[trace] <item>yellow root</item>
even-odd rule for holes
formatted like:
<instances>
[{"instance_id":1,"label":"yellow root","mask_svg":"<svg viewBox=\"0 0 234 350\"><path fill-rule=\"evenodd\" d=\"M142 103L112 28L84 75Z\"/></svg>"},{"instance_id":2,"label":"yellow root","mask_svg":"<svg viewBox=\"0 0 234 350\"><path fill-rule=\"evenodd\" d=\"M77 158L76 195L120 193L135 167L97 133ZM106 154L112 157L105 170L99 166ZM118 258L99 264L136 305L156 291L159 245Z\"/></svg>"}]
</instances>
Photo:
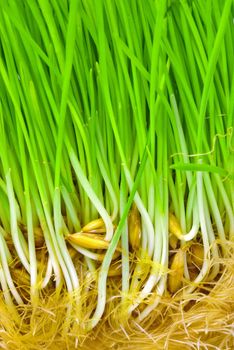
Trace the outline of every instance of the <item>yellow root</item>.
<instances>
[{"instance_id":1,"label":"yellow root","mask_svg":"<svg viewBox=\"0 0 234 350\"><path fill-rule=\"evenodd\" d=\"M218 262L222 267L219 276L212 282L201 282L192 293L166 293L162 297L158 306L141 322L137 322L137 316L147 305L151 305L158 296L156 289L143 301L131 316L126 315L126 307L121 290L121 276L112 271L118 270L121 265L121 261L113 262L110 269L107 283L107 299L105 312L98 326L87 334L86 325L92 316L97 304L97 287L96 278L85 271L80 275L81 288L70 295L66 292L57 293L54 282L50 282L44 290L40 291L38 301L33 303L26 297L24 305L8 306L0 293L0 348L9 350L64 349L101 349L130 349L134 350L141 349L145 350L164 349L172 350L207 349L234 349L233 329L234 319L234 255L233 248L230 242L230 252L228 258L220 258ZM26 293L29 297L30 293L29 277L17 262L12 278L20 294ZM182 250L178 250L170 267L178 274L178 264L175 257L179 258ZM13 317L13 310L18 316ZM133 260L132 264L140 263ZM168 278L173 275L169 272ZM129 303L128 297L125 302Z\"/></svg>"}]
</instances>

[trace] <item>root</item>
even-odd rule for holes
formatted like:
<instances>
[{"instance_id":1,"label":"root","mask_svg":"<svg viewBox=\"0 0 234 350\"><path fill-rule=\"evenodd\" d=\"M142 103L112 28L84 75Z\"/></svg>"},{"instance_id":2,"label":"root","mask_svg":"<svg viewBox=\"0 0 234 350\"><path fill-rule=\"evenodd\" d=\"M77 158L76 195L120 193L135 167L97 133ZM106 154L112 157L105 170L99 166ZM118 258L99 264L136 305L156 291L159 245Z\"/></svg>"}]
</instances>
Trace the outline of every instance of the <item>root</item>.
<instances>
[{"instance_id":1,"label":"root","mask_svg":"<svg viewBox=\"0 0 234 350\"><path fill-rule=\"evenodd\" d=\"M96 306L96 289L87 289L87 285L83 285L81 289L72 295L67 293L58 295L51 286L41 293L36 305L28 304L15 306L19 318L12 319L12 312L2 299L0 299L0 347L7 350L24 349L86 349L163 349L232 349L234 344L234 255L231 251L229 257L219 260L223 267L223 272L216 281L203 284L192 293L188 294L179 293L172 296L168 293L163 296L158 307L139 324L133 315L124 319L123 314L124 307L121 303L121 280L119 276L110 277L108 283L108 296L105 314L97 327L88 334L85 330L85 325ZM152 302L156 295L152 294L145 302L145 306ZM139 308L145 307L140 304Z\"/></svg>"}]
</instances>

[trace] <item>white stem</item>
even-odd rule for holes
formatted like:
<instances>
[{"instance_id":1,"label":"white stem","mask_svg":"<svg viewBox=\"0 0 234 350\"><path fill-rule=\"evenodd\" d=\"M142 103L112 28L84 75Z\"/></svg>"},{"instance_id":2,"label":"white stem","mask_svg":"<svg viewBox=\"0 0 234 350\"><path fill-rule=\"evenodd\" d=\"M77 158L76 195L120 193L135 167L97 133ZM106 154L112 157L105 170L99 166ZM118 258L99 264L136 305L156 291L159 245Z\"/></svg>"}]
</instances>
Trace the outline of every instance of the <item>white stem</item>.
<instances>
[{"instance_id":1,"label":"white stem","mask_svg":"<svg viewBox=\"0 0 234 350\"><path fill-rule=\"evenodd\" d=\"M113 233L114 231L112 222L110 217L100 201L96 194L93 190L85 175L84 174L79 162L73 150L69 150L69 156L73 167L76 173L76 175L81 184L92 203L95 207L104 221L106 228L106 234L105 238L108 242L112 239Z\"/></svg>"},{"instance_id":2,"label":"white stem","mask_svg":"<svg viewBox=\"0 0 234 350\"><path fill-rule=\"evenodd\" d=\"M205 215L207 228L208 232L209 241L210 245L210 250L212 253L212 259L211 257L212 262L214 261L211 272L207 278L208 281L213 281L218 274L219 272L219 254L216 241L215 236L212 225L210 217L210 215L207 200L204 192L204 197L203 195L204 201Z\"/></svg>"},{"instance_id":3,"label":"white stem","mask_svg":"<svg viewBox=\"0 0 234 350\"><path fill-rule=\"evenodd\" d=\"M149 215L138 193L137 191L134 197L134 201L141 215L142 220L147 231L148 239L148 253L149 257L152 257L154 250L154 243L155 239L154 236L154 228ZM124 166L124 170L125 176L130 190L130 192L133 186L133 181L131 177L131 174L125 164Z\"/></svg>"},{"instance_id":4,"label":"white stem","mask_svg":"<svg viewBox=\"0 0 234 350\"><path fill-rule=\"evenodd\" d=\"M229 234L229 238L230 240L233 239L234 235L234 217L232 207L222 182L218 174L214 174L215 178L221 194L227 213L229 220L229 230L230 230Z\"/></svg>"},{"instance_id":5,"label":"white stem","mask_svg":"<svg viewBox=\"0 0 234 350\"><path fill-rule=\"evenodd\" d=\"M7 305L11 306L12 308L13 304L9 291L9 290L4 273L4 272L1 265L0 266L0 283L2 288L1 288Z\"/></svg>"},{"instance_id":6,"label":"white stem","mask_svg":"<svg viewBox=\"0 0 234 350\"><path fill-rule=\"evenodd\" d=\"M155 242L153 262L157 265L160 264L156 271L154 265L151 270L151 273L144 287L136 299L136 301L129 307L128 312L129 314L136 309L139 304L147 297L154 287L158 282L165 271L163 271L167 263L167 255L168 247L167 236L168 232L166 224L164 218L159 216L157 222L157 228L155 235L157 239Z\"/></svg>"},{"instance_id":7,"label":"white stem","mask_svg":"<svg viewBox=\"0 0 234 350\"><path fill-rule=\"evenodd\" d=\"M210 262L209 252L210 254L209 247L209 242L207 228L205 216L204 200L203 195L203 173L201 172L197 172L197 183L198 205L198 209L201 228L201 232L202 236L204 251L204 259L202 267L199 274L198 275L193 282L193 285L185 289L184 292L190 293L196 288L195 284L201 282L207 276L210 269L211 261Z\"/></svg>"},{"instance_id":8,"label":"white stem","mask_svg":"<svg viewBox=\"0 0 234 350\"><path fill-rule=\"evenodd\" d=\"M130 271L129 262L129 244L128 227L128 223L126 219L126 222L122 230L122 238L121 242L122 248L122 301L124 301L127 293L129 290L129 277ZM126 195L125 190L122 190L122 186L125 189L125 179L123 179L124 185L121 186L120 195L120 216L122 217L126 203Z\"/></svg>"},{"instance_id":9,"label":"white stem","mask_svg":"<svg viewBox=\"0 0 234 350\"><path fill-rule=\"evenodd\" d=\"M213 189L211 183L210 178L208 173L205 173L204 176L204 182L206 187L207 197L209 201L210 207L214 217L217 228L218 234L221 240L225 242L226 240L225 233L221 217L216 200Z\"/></svg>"},{"instance_id":10,"label":"white stem","mask_svg":"<svg viewBox=\"0 0 234 350\"><path fill-rule=\"evenodd\" d=\"M21 262L25 268L28 272L30 275L30 265L26 256L23 248L21 244L18 231L17 220L15 204L15 200L13 188L11 178L11 169L9 169L6 175L6 179L8 198L10 207L11 225L11 231L12 237L18 256L21 261Z\"/></svg>"},{"instance_id":11,"label":"white stem","mask_svg":"<svg viewBox=\"0 0 234 350\"><path fill-rule=\"evenodd\" d=\"M89 258L93 260L100 261L100 254L95 253L90 251L89 250L78 246L70 242L68 243L77 251L81 254L88 258Z\"/></svg>"},{"instance_id":12,"label":"white stem","mask_svg":"<svg viewBox=\"0 0 234 350\"><path fill-rule=\"evenodd\" d=\"M79 282L76 270L73 263L71 258L68 252L63 233L64 232L63 227L64 222L61 213L61 204L60 189L55 187L54 198L54 216L55 230L56 238L58 246L58 250L57 252L62 269L66 280L67 286L69 291L79 288Z\"/></svg>"},{"instance_id":13,"label":"white stem","mask_svg":"<svg viewBox=\"0 0 234 350\"><path fill-rule=\"evenodd\" d=\"M48 284L51 278L53 269L51 258L49 257L48 259L46 273L41 285L41 287L42 289L46 287Z\"/></svg>"},{"instance_id":14,"label":"white stem","mask_svg":"<svg viewBox=\"0 0 234 350\"><path fill-rule=\"evenodd\" d=\"M199 220L198 209L197 202L196 200L194 204L193 215L193 223L192 227L188 233L180 236L179 239L183 240L184 241L190 241L194 238L195 238L198 232L199 228Z\"/></svg>"},{"instance_id":15,"label":"white stem","mask_svg":"<svg viewBox=\"0 0 234 350\"><path fill-rule=\"evenodd\" d=\"M157 294L155 298L154 302L150 303L139 315L137 319L137 321L141 321L148 316L151 312L155 310L155 309L158 305L165 290L166 286L166 276L162 276L162 277L156 289L157 290Z\"/></svg>"},{"instance_id":16,"label":"white stem","mask_svg":"<svg viewBox=\"0 0 234 350\"><path fill-rule=\"evenodd\" d=\"M2 228L0 228L0 251L1 263L7 283L11 292L15 299L18 305L23 304L23 301L20 296L16 289L12 279L7 261L7 258L4 249L4 244L2 234Z\"/></svg>"}]
</instances>

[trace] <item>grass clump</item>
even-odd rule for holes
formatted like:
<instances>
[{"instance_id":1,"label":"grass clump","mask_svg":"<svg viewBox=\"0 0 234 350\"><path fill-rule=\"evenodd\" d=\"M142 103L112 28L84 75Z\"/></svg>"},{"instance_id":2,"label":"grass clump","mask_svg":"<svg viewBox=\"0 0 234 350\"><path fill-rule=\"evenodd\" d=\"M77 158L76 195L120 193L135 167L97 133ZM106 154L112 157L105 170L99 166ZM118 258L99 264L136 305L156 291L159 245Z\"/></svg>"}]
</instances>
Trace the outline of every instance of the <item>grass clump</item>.
<instances>
[{"instance_id":1,"label":"grass clump","mask_svg":"<svg viewBox=\"0 0 234 350\"><path fill-rule=\"evenodd\" d=\"M104 348L128 349L135 348L231 349L233 345L233 255L234 220L234 147L233 138L234 116L234 50L233 1L145 1L97 1L81 0L59 1L32 0L23 2L8 0L0 8L0 215L0 346L7 349Z\"/></svg>"}]
</instances>

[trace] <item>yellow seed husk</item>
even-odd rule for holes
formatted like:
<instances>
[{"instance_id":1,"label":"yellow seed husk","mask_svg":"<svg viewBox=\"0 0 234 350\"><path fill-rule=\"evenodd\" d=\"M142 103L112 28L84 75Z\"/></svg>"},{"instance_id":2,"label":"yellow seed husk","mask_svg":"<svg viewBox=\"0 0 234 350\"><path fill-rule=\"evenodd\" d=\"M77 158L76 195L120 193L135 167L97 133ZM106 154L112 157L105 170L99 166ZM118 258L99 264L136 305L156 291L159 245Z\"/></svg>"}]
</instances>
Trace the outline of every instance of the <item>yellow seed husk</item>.
<instances>
[{"instance_id":1,"label":"yellow seed husk","mask_svg":"<svg viewBox=\"0 0 234 350\"><path fill-rule=\"evenodd\" d=\"M174 293L179 290L182 286L183 281L184 263L184 254L182 250L183 249L179 249L176 254L172 257L171 262L170 269L173 271L169 274L168 279L168 288L171 293Z\"/></svg>"},{"instance_id":2,"label":"yellow seed husk","mask_svg":"<svg viewBox=\"0 0 234 350\"><path fill-rule=\"evenodd\" d=\"M193 281L195 280L199 273L199 270L193 265L189 265L188 268L189 272L190 280Z\"/></svg>"},{"instance_id":3,"label":"yellow seed husk","mask_svg":"<svg viewBox=\"0 0 234 350\"><path fill-rule=\"evenodd\" d=\"M178 243L178 239L174 234L170 234L169 239L169 244L172 249L176 249Z\"/></svg>"},{"instance_id":4,"label":"yellow seed husk","mask_svg":"<svg viewBox=\"0 0 234 350\"><path fill-rule=\"evenodd\" d=\"M72 259L76 257L74 256L77 256L78 253L77 250L76 250L71 246L68 247L69 254Z\"/></svg>"},{"instance_id":5,"label":"yellow seed husk","mask_svg":"<svg viewBox=\"0 0 234 350\"><path fill-rule=\"evenodd\" d=\"M95 234L86 233L78 232L80 233L69 234L67 238L73 243L80 246L84 248L91 249L107 249L110 243L104 240L103 236L102 236Z\"/></svg>"},{"instance_id":6,"label":"yellow seed husk","mask_svg":"<svg viewBox=\"0 0 234 350\"><path fill-rule=\"evenodd\" d=\"M98 218L100 219L96 219L88 223L87 225L83 226L82 231L83 232L88 232L100 229L104 230L105 233L105 226L104 222L102 218Z\"/></svg>"},{"instance_id":7,"label":"yellow seed husk","mask_svg":"<svg viewBox=\"0 0 234 350\"><path fill-rule=\"evenodd\" d=\"M94 233L101 234L99 233L104 234L106 233L106 228L104 227L102 228L95 229L87 232L92 233ZM85 232L84 230L83 232Z\"/></svg>"},{"instance_id":8,"label":"yellow seed husk","mask_svg":"<svg viewBox=\"0 0 234 350\"><path fill-rule=\"evenodd\" d=\"M43 246L45 241L44 238L43 230L38 226L39 227L34 227L33 231L34 235L35 244L36 248L42 247ZM23 234L26 239L28 238L28 233L27 226L22 224L19 224L19 227Z\"/></svg>"},{"instance_id":9,"label":"yellow seed husk","mask_svg":"<svg viewBox=\"0 0 234 350\"><path fill-rule=\"evenodd\" d=\"M42 247L43 246L45 241L44 242L44 237L42 229L39 227L35 227L34 229L34 233L35 245L37 248L40 247Z\"/></svg>"},{"instance_id":10,"label":"yellow seed husk","mask_svg":"<svg viewBox=\"0 0 234 350\"><path fill-rule=\"evenodd\" d=\"M133 250L137 250L138 249L140 245L141 233L141 221L140 214L134 202L133 204L129 214L128 221L129 241L130 244Z\"/></svg>"},{"instance_id":11,"label":"yellow seed husk","mask_svg":"<svg viewBox=\"0 0 234 350\"><path fill-rule=\"evenodd\" d=\"M201 268L203 264L204 256L204 251L202 245L198 244L194 243L196 244L192 244L190 248L191 254L191 259L192 263L194 263L197 267Z\"/></svg>"},{"instance_id":12,"label":"yellow seed husk","mask_svg":"<svg viewBox=\"0 0 234 350\"><path fill-rule=\"evenodd\" d=\"M122 273L121 263L116 263L112 265L111 265L109 270L108 272L108 276L111 277L120 276Z\"/></svg>"},{"instance_id":13,"label":"yellow seed husk","mask_svg":"<svg viewBox=\"0 0 234 350\"><path fill-rule=\"evenodd\" d=\"M178 238L180 239L182 235L182 232L181 227L179 222L175 216L173 214L169 213L169 232L173 234Z\"/></svg>"},{"instance_id":14,"label":"yellow seed husk","mask_svg":"<svg viewBox=\"0 0 234 350\"><path fill-rule=\"evenodd\" d=\"M112 259L112 260L116 260L121 254L121 249L120 249L116 248L118 249L114 252ZM99 254L98 257L98 261L102 262L105 256L105 254Z\"/></svg>"}]
</instances>

